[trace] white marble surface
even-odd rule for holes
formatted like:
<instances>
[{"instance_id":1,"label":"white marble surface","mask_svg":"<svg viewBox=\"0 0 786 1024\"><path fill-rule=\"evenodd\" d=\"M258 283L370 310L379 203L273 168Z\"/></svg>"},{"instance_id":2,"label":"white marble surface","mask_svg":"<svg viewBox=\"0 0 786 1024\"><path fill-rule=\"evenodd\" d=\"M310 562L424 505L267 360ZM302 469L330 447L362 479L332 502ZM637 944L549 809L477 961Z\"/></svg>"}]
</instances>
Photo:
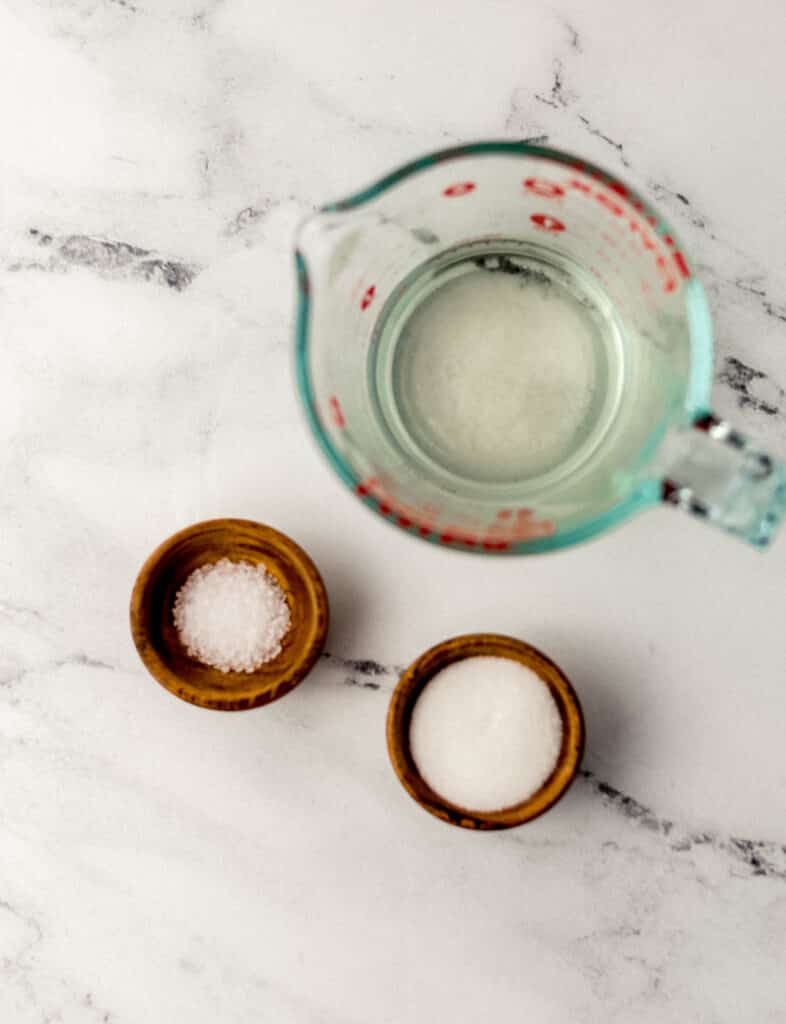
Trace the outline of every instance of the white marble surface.
<instances>
[{"instance_id":1,"label":"white marble surface","mask_svg":"<svg viewBox=\"0 0 786 1024\"><path fill-rule=\"evenodd\" d=\"M489 561L437 550L385 527L340 488L306 436L290 378L293 227L304 212L416 154L459 139L543 137L606 164L663 204L703 269L717 321L717 410L786 456L785 9L770 0L637 4L621 0L436 4L230 0L1 0L0 5L0 338L0 1020L5 1024L277 1024L523 1020L547 1024L734 1024L786 1022L786 659L784 651L786 536L763 556L664 508L584 548L538 559ZM588 714L586 773L552 813L517 833L478 836L451 829L423 814L399 788L385 757L383 722L396 668L445 635L478 628L514 633L545 647L573 677ZM294 694L268 709L233 716L204 712L175 700L145 676L129 639L126 604L136 570L153 545L181 524L222 513L261 519L292 533L323 568L333 604L330 656Z\"/></svg>"}]
</instances>

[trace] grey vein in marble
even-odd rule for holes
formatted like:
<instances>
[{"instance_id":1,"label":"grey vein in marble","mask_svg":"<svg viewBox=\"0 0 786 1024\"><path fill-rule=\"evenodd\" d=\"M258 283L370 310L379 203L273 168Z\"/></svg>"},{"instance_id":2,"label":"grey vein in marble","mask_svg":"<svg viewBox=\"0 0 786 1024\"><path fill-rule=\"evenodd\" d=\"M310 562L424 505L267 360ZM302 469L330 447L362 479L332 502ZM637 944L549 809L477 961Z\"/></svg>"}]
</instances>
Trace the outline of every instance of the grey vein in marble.
<instances>
[{"instance_id":1,"label":"grey vein in marble","mask_svg":"<svg viewBox=\"0 0 786 1024\"><path fill-rule=\"evenodd\" d=\"M4 600L0 600L0 617L16 623L29 622L39 623L43 617L40 611L32 607L17 604Z\"/></svg>"},{"instance_id":2,"label":"grey vein in marble","mask_svg":"<svg viewBox=\"0 0 786 1024\"><path fill-rule=\"evenodd\" d=\"M6 981L15 980L22 986L30 1002L36 1002L35 988L27 975L30 969L29 960L34 951L43 941L44 934L40 923L30 914L0 896L0 922L3 917L10 918L11 927L4 923L1 929L5 940L2 959L0 957L0 975L4 975ZM15 948L10 950L8 940L13 937ZM14 932L21 929L21 934L14 935Z\"/></svg>"},{"instance_id":3,"label":"grey vein in marble","mask_svg":"<svg viewBox=\"0 0 786 1024\"><path fill-rule=\"evenodd\" d=\"M759 424L779 457L785 416L782 145L777 103L785 32L777 19L727 4L710 17L698 3L641 16L632 35L629 4L518 5L391 8L360 12L353 4L315 5L305 29L297 12L236 0L9 0L0 6L0 49L13 101L4 124L2 314L6 354L0 422L4 463L0 563L0 765L0 1020L9 1024L116 1024L257 1020L334 1024L373 1020L381 1007L399 1024L447 1016L457 1024L516 1015L557 1024L731 1024L783 1020L786 857L782 828L786 767L782 755L782 546L762 558L694 536L662 513L663 565L650 572L658 512L566 558L494 567L479 580L477 563L423 549L359 514L337 537L333 566L373 566L368 614L352 625L361 651L407 650L411 637L411 586L432 556L436 571L414 611L436 636L487 612L494 626L512 633L556 608L566 633L598 637L585 653L614 709L605 729L591 717L587 766L560 807L531 827L479 840L421 815L386 764L382 723L399 668L373 659L326 657L301 692L262 712L228 718L197 710L159 691L137 663L125 623L126 591L147 548L184 521L244 511L306 537L321 561L318 516L338 492L306 442L284 360L292 302L291 239L298 214L441 145L503 134L557 146L632 172L690 243L717 312L719 397ZM686 744L686 705L701 708L698 742ZM640 762L627 755L642 732L654 745ZM621 600L592 602L600 578Z\"/></svg>"},{"instance_id":4,"label":"grey vein in marble","mask_svg":"<svg viewBox=\"0 0 786 1024\"><path fill-rule=\"evenodd\" d=\"M766 290L758 285L758 279L752 279L738 278L732 284L738 290L756 297L760 301L761 307L766 315L782 322L786 322L786 305L775 303L769 296Z\"/></svg>"},{"instance_id":5,"label":"grey vein in marble","mask_svg":"<svg viewBox=\"0 0 786 1024\"><path fill-rule=\"evenodd\" d=\"M608 807L617 813L631 825L643 828L663 839L673 854L688 853L696 847L708 847L744 867L750 876L786 881L786 845L771 841L737 836L724 836L718 832L693 830L659 814L636 799L602 779L590 769L582 768L579 772L579 780ZM373 659L349 659L325 652L323 659L332 666L347 673L342 681L344 685L376 691L384 689L390 693L404 668L396 665L386 665Z\"/></svg>"},{"instance_id":6,"label":"grey vein in marble","mask_svg":"<svg viewBox=\"0 0 786 1024\"><path fill-rule=\"evenodd\" d=\"M13 689L30 677L72 666L82 667L90 669L115 672L119 668L104 660L91 656L82 651L66 654L60 657L48 659L42 662L34 663L4 676L0 674L0 687L7 689Z\"/></svg>"},{"instance_id":7,"label":"grey vein in marble","mask_svg":"<svg viewBox=\"0 0 786 1024\"><path fill-rule=\"evenodd\" d=\"M380 678L388 678L394 681L403 672L403 668L399 666L386 666L372 659L349 659L340 657L330 653L324 653L322 657L335 667L339 668L347 673L343 681L344 685L358 687L371 690L378 690L382 688Z\"/></svg>"},{"instance_id":8,"label":"grey vein in marble","mask_svg":"<svg viewBox=\"0 0 786 1024\"><path fill-rule=\"evenodd\" d=\"M578 30L568 21L563 19L562 25L568 37L568 42L570 47L575 53L583 53L583 48L580 36Z\"/></svg>"},{"instance_id":9,"label":"grey vein in marble","mask_svg":"<svg viewBox=\"0 0 786 1024\"><path fill-rule=\"evenodd\" d=\"M705 233L708 237L715 241L722 241L712 228L706 215L697 211L695 204L682 193L669 188L660 182L651 179L646 183L657 201L661 203L671 204L673 209L675 200L679 204L680 216L687 217L688 222L694 227Z\"/></svg>"},{"instance_id":10,"label":"grey vein in marble","mask_svg":"<svg viewBox=\"0 0 786 1024\"><path fill-rule=\"evenodd\" d=\"M548 94L534 93L534 100L555 110L569 110L579 97L565 85L565 64L562 57L556 56L553 61L551 86ZM575 117L588 133L598 138L615 150L622 165L627 168L631 168L631 163L626 154L623 144L615 140L602 130L584 113L576 112ZM570 23L562 21L563 27L568 37L568 44L571 54L581 54L583 50L579 33ZM520 102L516 90L512 98L506 126L511 127L514 116L519 112Z\"/></svg>"},{"instance_id":11,"label":"grey vein in marble","mask_svg":"<svg viewBox=\"0 0 786 1024\"><path fill-rule=\"evenodd\" d=\"M593 125L589 118L581 114L577 114L578 118L590 134L598 138L617 151L620 161L625 168L630 168L631 164L625 154L623 145L613 139Z\"/></svg>"},{"instance_id":12,"label":"grey vein in marble","mask_svg":"<svg viewBox=\"0 0 786 1024\"><path fill-rule=\"evenodd\" d=\"M263 218L275 204L272 199L266 199L257 205L249 206L242 209L231 221L226 227L225 233L230 236L236 235L243 232Z\"/></svg>"},{"instance_id":13,"label":"grey vein in marble","mask_svg":"<svg viewBox=\"0 0 786 1024\"><path fill-rule=\"evenodd\" d=\"M631 822L663 837L675 853L690 852L694 847L707 845L745 866L751 875L786 881L786 845L770 841L723 835L710 831L693 831L657 814L634 798L605 782L588 769L580 769L580 776L603 801Z\"/></svg>"},{"instance_id":14,"label":"grey vein in marble","mask_svg":"<svg viewBox=\"0 0 786 1024\"><path fill-rule=\"evenodd\" d=\"M750 408L770 416L778 416L784 411L783 400L786 396L786 392L762 371L749 366L738 358L731 356L726 358L717 379L732 389L736 394L738 406L742 408ZM754 393L754 389L759 389L764 385L770 397L764 398Z\"/></svg>"},{"instance_id":15,"label":"grey vein in marble","mask_svg":"<svg viewBox=\"0 0 786 1024\"><path fill-rule=\"evenodd\" d=\"M574 94L566 91L564 81L564 66L562 60L558 57L553 60L553 76L549 94L535 93L535 99L540 102L555 109L568 107L575 99Z\"/></svg>"},{"instance_id":16,"label":"grey vein in marble","mask_svg":"<svg viewBox=\"0 0 786 1024\"><path fill-rule=\"evenodd\" d=\"M735 356L728 356L716 380L735 391L739 407L752 409L770 416L780 415L786 392L763 371L748 365ZM710 226L706 216L696 211L693 203L684 193L670 188L659 182L651 179L646 183L658 202L676 203L684 212L692 226L704 232L714 241L722 241ZM553 61L553 78L549 94L536 93L534 99L555 109L568 110L577 98L566 86L565 61L558 55ZM757 298L765 315L786 323L786 307L771 300L766 290L758 285L758 279L750 280L738 278L731 283L734 287ZM600 139L616 151L621 164L627 168L632 168L623 145L599 129L585 113L576 112L575 116L588 133ZM517 89L513 94L506 127L511 128L514 120L521 120L522 102ZM582 53L580 34L570 23L563 22L563 27L568 36L570 50L575 53ZM754 393L763 388L767 392L766 398Z\"/></svg>"},{"instance_id":17,"label":"grey vein in marble","mask_svg":"<svg viewBox=\"0 0 786 1024\"><path fill-rule=\"evenodd\" d=\"M553 61L553 75L549 94L535 93L533 98L540 103L557 110L568 111L578 99L577 95L566 86L566 76L565 61L562 56L556 56ZM670 189L656 181L650 180L647 184L657 199L676 199L689 210L688 216L693 226L705 231L715 242L720 240L710 229L706 218L693 210L692 205L684 194ZM632 170L632 164L625 150L624 145L607 134L585 112L575 111L574 115L586 132L602 141L615 150L622 166ZM583 53L580 35L575 27L568 22L563 21L562 26L568 38L569 56ZM510 129L516 119L520 119L522 103L518 90L514 90L505 127Z\"/></svg>"},{"instance_id":18,"label":"grey vein in marble","mask_svg":"<svg viewBox=\"0 0 786 1024\"><path fill-rule=\"evenodd\" d=\"M201 269L195 264L180 260L164 258L153 251L129 243L95 236L74 234L58 237L32 227L29 231L29 239L37 248L35 255L14 260L7 269L13 272L32 270L62 271L77 267L91 270L103 277L115 279L135 279L153 282L178 291L187 289Z\"/></svg>"}]
</instances>

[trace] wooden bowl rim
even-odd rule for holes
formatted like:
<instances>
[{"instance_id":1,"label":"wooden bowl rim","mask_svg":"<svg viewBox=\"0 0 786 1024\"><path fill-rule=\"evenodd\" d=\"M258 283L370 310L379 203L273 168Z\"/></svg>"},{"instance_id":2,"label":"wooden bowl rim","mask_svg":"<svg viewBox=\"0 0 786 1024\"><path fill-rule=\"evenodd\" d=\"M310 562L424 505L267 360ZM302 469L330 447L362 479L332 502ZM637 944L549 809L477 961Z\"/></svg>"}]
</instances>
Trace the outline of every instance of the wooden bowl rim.
<instances>
[{"instance_id":1,"label":"wooden bowl rim","mask_svg":"<svg viewBox=\"0 0 786 1024\"><path fill-rule=\"evenodd\" d=\"M162 541L145 560L136 577L130 600L130 621L133 640L139 656L152 677L172 694L192 704L213 710L248 710L277 700L296 687L305 677L319 658L324 647L329 621L329 605L324 581L310 556L290 537L271 526L249 519L229 517L204 520L184 527ZM183 675L173 671L160 655L143 624L145 603L150 597L150 585L155 573L178 546L217 529L245 531L281 553L287 564L306 585L309 596L309 616L316 626L313 638L300 657L284 669L280 677L252 673L242 673L249 686L235 697L228 690L226 697L207 696L202 687ZM228 552L216 551L216 559L228 556ZM254 694L254 679L260 683L259 690Z\"/></svg>"},{"instance_id":2,"label":"wooden bowl rim","mask_svg":"<svg viewBox=\"0 0 786 1024\"><path fill-rule=\"evenodd\" d=\"M515 827L535 819L549 809L564 795L577 773L583 753L585 740L585 722L579 699L569 680L558 666L539 649L521 640L501 634L475 633L445 639L421 654L402 674L391 698L386 721L386 734L389 757L399 780L412 798L431 814L453 825L479 831L497 830ZM412 710L421 692L435 674L454 662L477 656L506 657L535 671L548 686L557 704L563 722L563 737L560 752L553 772L542 786L526 800L498 811L479 812L451 803L432 790L419 773L409 747L409 732Z\"/></svg>"}]
</instances>

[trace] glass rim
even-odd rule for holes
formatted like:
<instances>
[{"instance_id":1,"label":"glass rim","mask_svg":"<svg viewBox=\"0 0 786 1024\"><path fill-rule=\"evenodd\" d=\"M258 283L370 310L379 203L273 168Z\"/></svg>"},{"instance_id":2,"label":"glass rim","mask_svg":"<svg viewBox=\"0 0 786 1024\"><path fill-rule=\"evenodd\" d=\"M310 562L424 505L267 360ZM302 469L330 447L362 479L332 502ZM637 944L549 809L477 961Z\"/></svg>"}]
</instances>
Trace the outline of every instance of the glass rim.
<instances>
[{"instance_id":1,"label":"glass rim","mask_svg":"<svg viewBox=\"0 0 786 1024\"><path fill-rule=\"evenodd\" d=\"M342 199L322 205L301 221L296 232L295 260L297 276L297 304L295 338L296 382L306 420L321 450L339 477L356 497L379 517L406 533L441 547L473 554L513 555L558 550L591 538L625 521L638 511L659 504L662 497L662 478L644 478L624 499L602 513L563 531L557 530L553 535L512 542L507 548L484 549L482 545L469 546L441 540L438 532L433 530L427 535L397 523L395 513L384 514L373 496L357 493L362 480L334 445L319 415L309 365L310 282L306 258L298 242L306 225L326 214L340 214L361 208L408 178L436 165L470 156L534 156L590 173L606 185L613 183L624 185L625 197L639 204L656 234L672 238L683 257L690 274L684 285L690 342L690 363L684 410L688 421L692 422L708 414L712 380L713 348L712 324L706 296L693 264L670 225L646 198L604 168L575 154L525 141L497 140L468 143L437 150L404 163L363 188ZM642 451L652 444L648 439Z\"/></svg>"}]
</instances>

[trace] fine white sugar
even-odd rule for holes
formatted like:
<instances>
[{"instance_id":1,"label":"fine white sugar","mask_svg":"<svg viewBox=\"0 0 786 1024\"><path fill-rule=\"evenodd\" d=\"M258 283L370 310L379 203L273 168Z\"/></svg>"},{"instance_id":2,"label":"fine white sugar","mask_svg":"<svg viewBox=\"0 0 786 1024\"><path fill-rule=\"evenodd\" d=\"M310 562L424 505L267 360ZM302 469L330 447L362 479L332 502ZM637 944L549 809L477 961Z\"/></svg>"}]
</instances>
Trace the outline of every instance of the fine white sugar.
<instances>
[{"instance_id":1,"label":"fine white sugar","mask_svg":"<svg viewBox=\"0 0 786 1024\"><path fill-rule=\"evenodd\" d=\"M546 684L535 672L508 658L479 656L455 662L436 674L427 684L414 705L410 728L410 749L421 776L439 796L470 811L490 811L504 809L530 797L546 781L556 765L562 740L562 724L559 710Z\"/></svg>"},{"instance_id":2,"label":"fine white sugar","mask_svg":"<svg viewBox=\"0 0 786 1024\"><path fill-rule=\"evenodd\" d=\"M223 671L252 672L278 655L281 650L281 643L291 624L290 612L284 592L264 566L224 559L195 569L177 593L173 609L173 618L181 641L190 655L205 664Z\"/></svg>"}]
</instances>

